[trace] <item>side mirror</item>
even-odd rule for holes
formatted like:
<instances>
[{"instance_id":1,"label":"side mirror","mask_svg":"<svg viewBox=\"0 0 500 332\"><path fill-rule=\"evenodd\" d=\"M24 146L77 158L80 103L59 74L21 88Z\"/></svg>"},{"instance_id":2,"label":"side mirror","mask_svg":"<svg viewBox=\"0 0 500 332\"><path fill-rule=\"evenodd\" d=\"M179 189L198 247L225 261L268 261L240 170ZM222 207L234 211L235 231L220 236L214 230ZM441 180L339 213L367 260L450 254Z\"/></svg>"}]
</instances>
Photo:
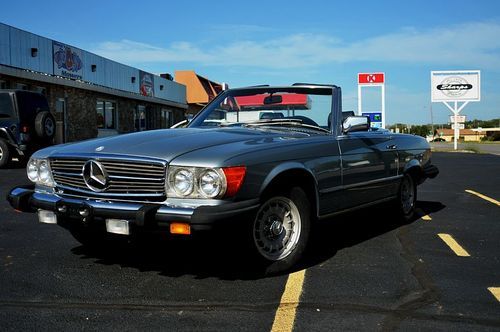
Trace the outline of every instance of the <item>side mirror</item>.
<instances>
[{"instance_id":1,"label":"side mirror","mask_svg":"<svg viewBox=\"0 0 500 332\"><path fill-rule=\"evenodd\" d=\"M370 121L368 117L364 116L348 116L344 121L342 125L343 129L343 133L355 132L360 131L367 131L370 127Z\"/></svg>"}]
</instances>

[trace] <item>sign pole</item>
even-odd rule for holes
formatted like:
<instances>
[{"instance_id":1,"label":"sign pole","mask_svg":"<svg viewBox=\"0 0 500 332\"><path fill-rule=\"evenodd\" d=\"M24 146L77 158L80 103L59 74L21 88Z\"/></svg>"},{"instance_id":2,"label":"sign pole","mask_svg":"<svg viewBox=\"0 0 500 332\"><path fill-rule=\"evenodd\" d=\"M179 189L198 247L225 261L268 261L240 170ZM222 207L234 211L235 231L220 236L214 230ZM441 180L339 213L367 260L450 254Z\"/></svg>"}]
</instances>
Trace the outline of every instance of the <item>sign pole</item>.
<instances>
[{"instance_id":1,"label":"sign pole","mask_svg":"<svg viewBox=\"0 0 500 332\"><path fill-rule=\"evenodd\" d=\"M362 100L361 85L358 84L358 115L362 116Z\"/></svg>"},{"instance_id":2,"label":"sign pole","mask_svg":"<svg viewBox=\"0 0 500 332\"><path fill-rule=\"evenodd\" d=\"M457 111L457 102L455 102L455 108L454 113L455 117L454 118L454 124L455 128L454 133L454 150L457 150L458 140L459 135L458 118L459 111Z\"/></svg>"},{"instance_id":3,"label":"sign pole","mask_svg":"<svg viewBox=\"0 0 500 332\"><path fill-rule=\"evenodd\" d=\"M385 108L385 84L383 84L381 85L382 101L382 105L381 109L382 117L382 128L386 129L385 123L386 125Z\"/></svg>"}]
</instances>

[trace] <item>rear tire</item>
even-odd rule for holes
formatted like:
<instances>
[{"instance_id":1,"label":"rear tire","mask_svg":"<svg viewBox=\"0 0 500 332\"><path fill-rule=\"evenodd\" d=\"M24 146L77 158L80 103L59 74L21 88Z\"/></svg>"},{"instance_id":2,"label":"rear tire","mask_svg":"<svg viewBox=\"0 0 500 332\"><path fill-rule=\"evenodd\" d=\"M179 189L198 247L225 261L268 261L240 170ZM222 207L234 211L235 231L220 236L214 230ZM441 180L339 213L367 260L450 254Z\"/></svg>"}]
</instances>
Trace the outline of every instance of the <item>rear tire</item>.
<instances>
[{"instance_id":1,"label":"rear tire","mask_svg":"<svg viewBox=\"0 0 500 332\"><path fill-rule=\"evenodd\" d=\"M8 144L2 139L0 139L0 168L6 167L9 164L11 156L10 150Z\"/></svg>"},{"instance_id":2,"label":"rear tire","mask_svg":"<svg viewBox=\"0 0 500 332\"><path fill-rule=\"evenodd\" d=\"M288 191L277 193L269 196L260 206L258 211L254 217L251 224L252 240L252 248L258 263L263 265L265 274L273 274L286 271L298 263L305 251L308 243L311 225L310 204L306 194L302 188L298 187L294 187Z\"/></svg>"}]
</instances>

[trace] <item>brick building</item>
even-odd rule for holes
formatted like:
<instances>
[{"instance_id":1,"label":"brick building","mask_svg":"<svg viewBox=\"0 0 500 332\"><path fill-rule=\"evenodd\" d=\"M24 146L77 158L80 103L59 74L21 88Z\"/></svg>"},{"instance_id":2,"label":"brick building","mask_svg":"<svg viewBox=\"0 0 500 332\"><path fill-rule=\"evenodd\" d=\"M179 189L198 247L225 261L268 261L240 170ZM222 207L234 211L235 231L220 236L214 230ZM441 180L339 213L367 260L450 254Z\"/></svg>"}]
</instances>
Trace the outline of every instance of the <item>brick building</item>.
<instances>
[{"instance_id":1,"label":"brick building","mask_svg":"<svg viewBox=\"0 0 500 332\"><path fill-rule=\"evenodd\" d=\"M186 102L186 87L169 79L170 75L160 76L145 72L96 55L89 52L0 23L0 89L20 89L38 91L47 96L51 110L58 122L56 141L60 143L150 129L167 128L184 119L188 106Z\"/></svg>"}]
</instances>

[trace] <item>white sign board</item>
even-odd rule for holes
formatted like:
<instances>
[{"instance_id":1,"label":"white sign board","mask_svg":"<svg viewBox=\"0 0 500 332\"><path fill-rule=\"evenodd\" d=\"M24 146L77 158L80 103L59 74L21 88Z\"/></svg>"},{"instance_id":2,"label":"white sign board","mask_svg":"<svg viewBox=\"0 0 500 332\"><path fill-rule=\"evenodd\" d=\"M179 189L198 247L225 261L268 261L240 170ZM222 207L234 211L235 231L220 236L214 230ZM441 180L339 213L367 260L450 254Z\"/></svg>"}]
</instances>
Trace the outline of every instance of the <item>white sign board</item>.
<instances>
[{"instance_id":1,"label":"white sign board","mask_svg":"<svg viewBox=\"0 0 500 332\"><path fill-rule=\"evenodd\" d=\"M450 122L453 123L457 122L458 123L464 123L466 121L466 117L465 115L463 116L457 115L454 115L450 116Z\"/></svg>"},{"instance_id":2,"label":"white sign board","mask_svg":"<svg viewBox=\"0 0 500 332\"><path fill-rule=\"evenodd\" d=\"M452 125L452 129L455 130L456 128L461 129L459 130L465 129L465 124L463 123L457 123L457 125L453 124Z\"/></svg>"},{"instance_id":3,"label":"white sign board","mask_svg":"<svg viewBox=\"0 0 500 332\"><path fill-rule=\"evenodd\" d=\"M431 71L431 102L461 102L480 101L480 71L476 70L466 70L462 71Z\"/></svg>"}]
</instances>

